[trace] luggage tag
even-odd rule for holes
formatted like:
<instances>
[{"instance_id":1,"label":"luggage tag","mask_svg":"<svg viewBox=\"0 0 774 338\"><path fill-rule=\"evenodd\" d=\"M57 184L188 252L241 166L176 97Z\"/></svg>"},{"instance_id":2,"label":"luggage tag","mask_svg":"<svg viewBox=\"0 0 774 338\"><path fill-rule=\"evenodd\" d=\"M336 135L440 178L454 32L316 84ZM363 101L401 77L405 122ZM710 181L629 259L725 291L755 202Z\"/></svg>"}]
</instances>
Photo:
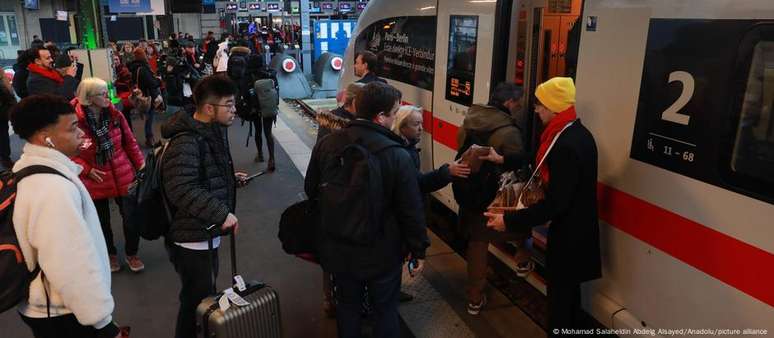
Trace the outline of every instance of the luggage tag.
<instances>
[{"instance_id":1,"label":"luggage tag","mask_svg":"<svg viewBox=\"0 0 774 338\"><path fill-rule=\"evenodd\" d=\"M229 299L225 295L221 295L218 300L218 304L221 311L225 313L230 307Z\"/></svg>"},{"instance_id":2,"label":"luggage tag","mask_svg":"<svg viewBox=\"0 0 774 338\"><path fill-rule=\"evenodd\" d=\"M249 302L248 302L243 298L237 294L236 294L232 288L231 288L224 290L224 294L228 299L228 301L237 305L238 306L245 306L249 305Z\"/></svg>"},{"instance_id":3,"label":"luggage tag","mask_svg":"<svg viewBox=\"0 0 774 338\"><path fill-rule=\"evenodd\" d=\"M246 285L241 275L237 275L233 277L235 284L235 285L240 292L244 292L246 289Z\"/></svg>"}]
</instances>

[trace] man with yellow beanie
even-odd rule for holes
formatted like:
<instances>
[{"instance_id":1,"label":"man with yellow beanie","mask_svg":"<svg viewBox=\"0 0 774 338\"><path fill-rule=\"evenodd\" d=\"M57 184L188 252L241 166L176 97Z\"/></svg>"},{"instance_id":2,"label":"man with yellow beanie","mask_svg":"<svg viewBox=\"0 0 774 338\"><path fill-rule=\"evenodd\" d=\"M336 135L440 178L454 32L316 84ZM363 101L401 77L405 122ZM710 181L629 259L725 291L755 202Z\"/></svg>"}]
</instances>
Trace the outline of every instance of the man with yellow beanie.
<instances>
[{"instance_id":1,"label":"man with yellow beanie","mask_svg":"<svg viewBox=\"0 0 774 338\"><path fill-rule=\"evenodd\" d=\"M581 297L580 284L601 277L601 266L596 192L597 180L597 148L592 134L582 125L575 112L575 87L572 78L556 77L540 85L534 93L538 100L534 109L544 126L535 162L537 166L535 180L540 182L545 191L544 199L524 209L503 214L485 212L489 220L487 226L497 231L521 233L528 232L533 227L550 221L548 240L546 273L548 288L549 316L549 336L558 336L562 329L582 329L579 319ZM518 167L522 161L518 158L500 155L493 151L485 158L508 167Z\"/></svg>"}]
</instances>

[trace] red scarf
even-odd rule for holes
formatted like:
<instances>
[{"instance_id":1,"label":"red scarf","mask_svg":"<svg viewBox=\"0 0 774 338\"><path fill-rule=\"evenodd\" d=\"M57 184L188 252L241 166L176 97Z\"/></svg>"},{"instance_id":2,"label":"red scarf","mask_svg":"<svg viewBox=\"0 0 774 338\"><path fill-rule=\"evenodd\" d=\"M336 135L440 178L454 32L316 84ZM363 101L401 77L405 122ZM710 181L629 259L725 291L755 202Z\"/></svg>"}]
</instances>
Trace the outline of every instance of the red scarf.
<instances>
[{"instance_id":1,"label":"red scarf","mask_svg":"<svg viewBox=\"0 0 774 338\"><path fill-rule=\"evenodd\" d=\"M35 73L52 80L56 82L58 85L62 85L64 81L63 77L55 70L46 68L33 63L28 66L28 71Z\"/></svg>"},{"instance_id":2,"label":"red scarf","mask_svg":"<svg viewBox=\"0 0 774 338\"><path fill-rule=\"evenodd\" d=\"M540 145L537 152L535 165L538 165L543 158L556 135L571 122L577 119L575 108L574 106L570 106L569 108L557 114L549 121L541 135L540 140ZM544 162L539 169L540 170L539 174L543 184L547 184L549 181L549 170L547 162Z\"/></svg>"}]
</instances>

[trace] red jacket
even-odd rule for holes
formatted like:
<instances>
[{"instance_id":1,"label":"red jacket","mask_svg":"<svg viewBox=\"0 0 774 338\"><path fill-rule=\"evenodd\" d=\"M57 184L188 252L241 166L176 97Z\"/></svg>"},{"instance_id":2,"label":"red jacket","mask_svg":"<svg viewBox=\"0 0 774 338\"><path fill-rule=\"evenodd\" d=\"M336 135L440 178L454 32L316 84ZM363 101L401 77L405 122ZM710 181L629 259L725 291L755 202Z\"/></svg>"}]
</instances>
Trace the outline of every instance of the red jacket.
<instances>
[{"instance_id":1,"label":"red jacket","mask_svg":"<svg viewBox=\"0 0 774 338\"><path fill-rule=\"evenodd\" d=\"M108 108L111 115L109 134L114 146L114 153L112 159L107 163L101 166L96 166L96 137L87 123L85 117L85 107L78 102L78 97L70 101L76 111L79 123L79 128L85 132L84 137L89 145L86 149L81 149L80 154L72 159L84 168L80 176L82 181L94 200L126 196L129 185L135 180L135 172L144 165L144 157L124 115L112 105ZM101 184L87 176L88 175L93 167L106 173Z\"/></svg>"}]
</instances>

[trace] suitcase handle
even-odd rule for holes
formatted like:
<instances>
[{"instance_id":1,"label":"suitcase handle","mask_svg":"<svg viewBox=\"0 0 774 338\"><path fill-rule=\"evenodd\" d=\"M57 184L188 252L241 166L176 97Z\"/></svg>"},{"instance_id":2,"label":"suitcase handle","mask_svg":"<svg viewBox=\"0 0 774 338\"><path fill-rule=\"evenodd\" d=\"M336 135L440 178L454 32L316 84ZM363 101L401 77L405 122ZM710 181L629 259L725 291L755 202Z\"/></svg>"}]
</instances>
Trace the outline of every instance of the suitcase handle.
<instances>
[{"instance_id":1,"label":"suitcase handle","mask_svg":"<svg viewBox=\"0 0 774 338\"><path fill-rule=\"evenodd\" d=\"M208 231L209 238L208 239L208 245L209 253L208 257L211 273L211 282L212 286L211 293L213 295L217 294L216 279L215 265L214 258L213 238L212 234ZM232 272L232 280L237 274L236 247L235 233L231 232L230 237L230 256Z\"/></svg>"}]
</instances>

